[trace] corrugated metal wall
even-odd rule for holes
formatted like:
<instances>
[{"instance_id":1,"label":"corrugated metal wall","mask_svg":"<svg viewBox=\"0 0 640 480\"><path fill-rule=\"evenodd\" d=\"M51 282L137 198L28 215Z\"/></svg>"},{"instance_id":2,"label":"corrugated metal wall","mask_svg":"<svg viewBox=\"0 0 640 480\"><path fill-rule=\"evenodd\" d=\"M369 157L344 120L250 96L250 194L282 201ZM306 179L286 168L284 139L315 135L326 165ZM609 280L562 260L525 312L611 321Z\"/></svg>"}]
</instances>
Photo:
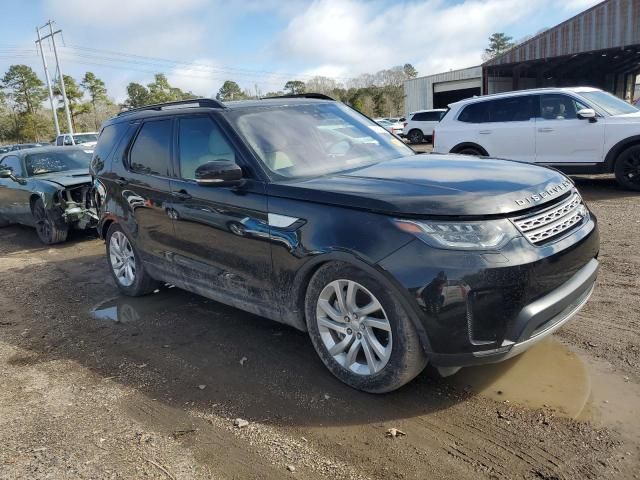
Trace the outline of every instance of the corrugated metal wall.
<instances>
[{"instance_id":1,"label":"corrugated metal wall","mask_svg":"<svg viewBox=\"0 0 640 480\"><path fill-rule=\"evenodd\" d=\"M429 76L421 77L405 81L404 85L405 101L405 113L423 109L429 109L433 108L433 85L438 83L471 79L478 78L478 86L481 86L482 72L482 67L477 66L468 68L446 72Z\"/></svg>"},{"instance_id":2,"label":"corrugated metal wall","mask_svg":"<svg viewBox=\"0 0 640 480\"><path fill-rule=\"evenodd\" d=\"M640 44L640 0L607 0L525 42L511 50L485 63L485 66L503 65L576 54L581 53Z\"/></svg>"}]
</instances>

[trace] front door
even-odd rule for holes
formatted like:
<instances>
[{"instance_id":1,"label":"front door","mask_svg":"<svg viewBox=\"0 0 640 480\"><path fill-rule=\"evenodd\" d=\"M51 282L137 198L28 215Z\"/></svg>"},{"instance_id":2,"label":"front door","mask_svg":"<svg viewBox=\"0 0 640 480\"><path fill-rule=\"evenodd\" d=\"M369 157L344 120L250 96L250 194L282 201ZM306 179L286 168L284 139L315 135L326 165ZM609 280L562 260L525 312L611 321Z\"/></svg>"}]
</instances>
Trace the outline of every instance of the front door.
<instances>
[{"instance_id":1,"label":"front door","mask_svg":"<svg viewBox=\"0 0 640 480\"><path fill-rule=\"evenodd\" d=\"M264 182L248 177L242 185L233 187L208 185L199 185L195 180L196 169L207 162L215 160L228 160L238 163L249 176L245 163L219 125L211 116L204 114L199 116L179 117L176 124L177 136L178 178L171 182L173 199L171 206L178 243L174 261L197 287L226 297L227 303L236 304L249 301L254 306L272 310L271 293L271 256L267 212L267 199Z\"/></svg>"},{"instance_id":2,"label":"front door","mask_svg":"<svg viewBox=\"0 0 640 480\"><path fill-rule=\"evenodd\" d=\"M536 162L546 164L590 164L602 162L604 143L604 122L600 121L592 122L577 117L577 111L588 107L572 97L564 94L542 94L540 98L540 114L536 121Z\"/></svg>"}]
</instances>

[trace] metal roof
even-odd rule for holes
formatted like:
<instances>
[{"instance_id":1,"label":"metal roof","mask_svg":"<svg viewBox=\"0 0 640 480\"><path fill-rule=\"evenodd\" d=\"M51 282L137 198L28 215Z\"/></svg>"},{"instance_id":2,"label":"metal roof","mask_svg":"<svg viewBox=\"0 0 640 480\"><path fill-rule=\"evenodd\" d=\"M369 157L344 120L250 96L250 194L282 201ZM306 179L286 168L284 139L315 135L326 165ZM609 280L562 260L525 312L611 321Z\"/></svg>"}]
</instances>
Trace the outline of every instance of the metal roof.
<instances>
[{"instance_id":1,"label":"metal roof","mask_svg":"<svg viewBox=\"0 0 640 480\"><path fill-rule=\"evenodd\" d=\"M484 63L484 67L512 64L578 54L587 52L626 47L632 45L640 45L640 0L606 0L568 20L539 34L504 53Z\"/></svg>"}]
</instances>

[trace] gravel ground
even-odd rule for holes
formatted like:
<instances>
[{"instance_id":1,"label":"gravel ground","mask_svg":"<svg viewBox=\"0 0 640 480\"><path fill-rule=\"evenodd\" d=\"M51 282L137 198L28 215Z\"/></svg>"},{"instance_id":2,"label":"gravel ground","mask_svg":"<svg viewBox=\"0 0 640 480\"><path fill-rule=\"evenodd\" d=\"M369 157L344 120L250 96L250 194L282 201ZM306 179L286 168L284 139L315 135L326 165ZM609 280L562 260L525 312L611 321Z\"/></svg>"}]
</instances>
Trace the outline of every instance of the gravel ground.
<instances>
[{"instance_id":1,"label":"gravel ground","mask_svg":"<svg viewBox=\"0 0 640 480\"><path fill-rule=\"evenodd\" d=\"M578 186L600 220L602 273L595 294L584 310L548 343L500 366L480 367L444 380L428 370L401 390L381 397L356 392L338 382L323 368L304 333L169 287L148 297L136 299L119 297L106 269L103 242L89 235L74 234L70 242L53 248L42 247L31 229L11 226L0 230L0 479L81 478L247 479L320 478L476 479L481 478L589 479L602 478L637 478L640 471L640 338L640 298L638 291L640 220L640 195L618 190L613 179L605 176L577 178ZM407 435L389 439L384 432L395 427ZM553 354L565 368L543 366ZM237 418L249 421L242 429L233 424Z\"/></svg>"}]
</instances>

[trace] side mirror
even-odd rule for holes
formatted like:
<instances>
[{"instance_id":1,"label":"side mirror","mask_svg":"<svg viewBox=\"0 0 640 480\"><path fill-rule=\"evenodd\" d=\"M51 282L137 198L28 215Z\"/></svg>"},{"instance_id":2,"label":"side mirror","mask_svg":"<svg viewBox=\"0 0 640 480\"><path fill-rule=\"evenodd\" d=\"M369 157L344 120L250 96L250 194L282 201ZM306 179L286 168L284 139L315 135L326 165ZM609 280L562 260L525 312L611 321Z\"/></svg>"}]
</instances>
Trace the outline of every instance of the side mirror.
<instances>
[{"instance_id":1,"label":"side mirror","mask_svg":"<svg viewBox=\"0 0 640 480\"><path fill-rule=\"evenodd\" d=\"M196 181L199 185L212 186L226 186L237 183L242 180L243 175L241 167L234 162L227 160L214 160L205 163L197 168L195 172Z\"/></svg>"},{"instance_id":2,"label":"side mirror","mask_svg":"<svg viewBox=\"0 0 640 480\"><path fill-rule=\"evenodd\" d=\"M591 122L596 122L597 120L597 115L594 109L588 108L584 108L586 109L582 109L577 112L577 117L580 119L587 119Z\"/></svg>"},{"instance_id":3,"label":"side mirror","mask_svg":"<svg viewBox=\"0 0 640 480\"><path fill-rule=\"evenodd\" d=\"M11 178L12 176L13 175L11 170L7 169L0 169L0 178Z\"/></svg>"}]
</instances>

